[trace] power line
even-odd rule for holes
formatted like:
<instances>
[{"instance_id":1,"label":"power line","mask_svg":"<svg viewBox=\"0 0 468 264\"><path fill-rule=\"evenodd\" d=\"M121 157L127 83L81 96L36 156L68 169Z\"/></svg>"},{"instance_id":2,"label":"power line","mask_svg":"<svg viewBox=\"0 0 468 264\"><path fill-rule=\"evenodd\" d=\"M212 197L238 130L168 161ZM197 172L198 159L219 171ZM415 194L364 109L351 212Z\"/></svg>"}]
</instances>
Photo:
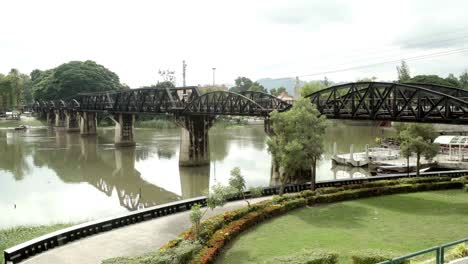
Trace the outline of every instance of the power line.
<instances>
[{"instance_id":1,"label":"power line","mask_svg":"<svg viewBox=\"0 0 468 264\"><path fill-rule=\"evenodd\" d=\"M414 61L421 60L450 55L466 52L468 52L468 48L460 48L446 51L438 52L422 55L391 60L375 63L345 68L313 73L309 74L297 75L299 77L306 77L319 75L323 75L333 73L342 72L359 69L373 67L393 63L397 63L402 60L409 61ZM284 79L288 79L292 77L284 77L280 78L275 79L277 80Z\"/></svg>"}]
</instances>

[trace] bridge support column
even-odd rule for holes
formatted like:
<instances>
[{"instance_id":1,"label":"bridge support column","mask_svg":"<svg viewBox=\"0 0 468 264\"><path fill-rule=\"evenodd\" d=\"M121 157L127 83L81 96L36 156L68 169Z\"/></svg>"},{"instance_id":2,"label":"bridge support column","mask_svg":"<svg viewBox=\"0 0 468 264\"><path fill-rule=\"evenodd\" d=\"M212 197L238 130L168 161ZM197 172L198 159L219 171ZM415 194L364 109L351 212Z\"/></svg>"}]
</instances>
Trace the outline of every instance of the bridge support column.
<instances>
[{"instance_id":1,"label":"bridge support column","mask_svg":"<svg viewBox=\"0 0 468 264\"><path fill-rule=\"evenodd\" d=\"M65 114L63 110L56 110L55 113L55 127L65 127L66 120Z\"/></svg>"},{"instance_id":2,"label":"bridge support column","mask_svg":"<svg viewBox=\"0 0 468 264\"><path fill-rule=\"evenodd\" d=\"M96 113L92 112L82 112L80 115L80 133L83 137L84 136L96 135L97 121L97 117Z\"/></svg>"},{"instance_id":3,"label":"bridge support column","mask_svg":"<svg viewBox=\"0 0 468 264\"><path fill-rule=\"evenodd\" d=\"M115 146L118 147L124 147L135 146L136 144L134 140L134 127L135 115L131 114L117 114L114 119L115 125Z\"/></svg>"},{"instance_id":4,"label":"bridge support column","mask_svg":"<svg viewBox=\"0 0 468 264\"><path fill-rule=\"evenodd\" d=\"M46 117L47 123L50 127L51 126L55 125L55 120L56 116L54 112L49 111L49 112L46 113Z\"/></svg>"},{"instance_id":5,"label":"bridge support column","mask_svg":"<svg viewBox=\"0 0 468 264\"><path fill-rule=\"evenodd\" d=\"M209 116L183 116L176 119L181 128L181 139L179 161L179 166L201 166L210 164L209 140L208 133L209 128L212 126L215 117Z\"/></svg>"},{"instance_id":6,"label":"bridge support column","mask_svg":"<svg viewBox=\"0 0 468 264\"><path fill-rule=\"evenodd\" d=\"M68 111L65 113L66 117L66 131L70 133L73 132L79 132L80 130L78 122L78 117L76 112L74 111Z\"/></svg>"}]
</instances>

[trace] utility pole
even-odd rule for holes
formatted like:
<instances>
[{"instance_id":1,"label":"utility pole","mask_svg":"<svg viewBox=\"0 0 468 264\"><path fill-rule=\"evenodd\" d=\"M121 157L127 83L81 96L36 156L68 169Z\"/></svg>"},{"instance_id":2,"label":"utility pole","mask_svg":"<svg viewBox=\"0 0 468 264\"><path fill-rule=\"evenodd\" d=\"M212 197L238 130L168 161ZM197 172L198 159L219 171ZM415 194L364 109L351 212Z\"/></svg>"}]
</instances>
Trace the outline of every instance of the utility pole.
<instances>
[{"instance_id":1,"label":"utility pole","mask_svg":"<svg viewBox=\"0 0 468 264\"><path fill-rule=\"evenodd\" d=\"M215 72L216 68L214 67L212 68L213 72L213 88L215 85Z\"/></svg>"},{"instance_id":2,"label":"utility pole","mask_svg":"<svg viewBox=\"0 0 468 264\"><path fill-rule=\"evenodd\" d=\"M186 65L185 60L183 60L183 72L182 70L183 74L183 85L185 88L186 84L186 71L187 63Z\"/></svg>"}]
</instances>

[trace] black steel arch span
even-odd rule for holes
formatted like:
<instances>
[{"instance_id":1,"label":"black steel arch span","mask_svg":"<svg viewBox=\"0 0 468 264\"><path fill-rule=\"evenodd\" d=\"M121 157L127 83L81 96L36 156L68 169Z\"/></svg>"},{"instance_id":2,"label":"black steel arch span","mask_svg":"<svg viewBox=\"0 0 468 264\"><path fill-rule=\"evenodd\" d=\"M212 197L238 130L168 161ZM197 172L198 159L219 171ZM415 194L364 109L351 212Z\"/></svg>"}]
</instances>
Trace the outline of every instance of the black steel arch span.
<instances>
[{"instance_id":1,"label":"black steel arch span","mask_svg":"<svg viewBox=\"0 0 468 264\"><path fill-rule=\"evenodd\" d=\"M402 84L417 86L440 92L445 94L453 96L463 100L468 101L468 91L466 90L454 87L427 83L410 82L406 82Z\"/></svg>"},{"instance_id":2,"label":"black steel arch span","mask_svg":"<svg viewBox=\"0 0 468 264\"><path fill-rule=\"evenodd\" d=\"M307 96L316 107L320 113L332 119L378 120L413 122L424 122L457 124L468 124L468 102L446 93L443 91L462 92L455 88L432 85L431 89L415 85L379 82L360 82L345 84L334 86L311 94Z\"/></svg>"},{"instance_id":3,"label":"black steel arch span","mask_svg":"<svg viewBox=\"0 0 468 264\"><path fill-rule=\"evenodd\" d=\"M35 111L44 113L56 110L63 110L89 112L123 113L134 114L163 114L186 115L230 115L253 116L267 116L269 112L274 110L283 111L289 108L290 104L280 99L266 93L249 91L238 94L233 92L219 91L211 92L201 95L197 87L192 86L190 87L160 88L144 88L105 92L81 93L73 97L61 100L41 101L34 104Z\"/></svg>"}]
</instances>

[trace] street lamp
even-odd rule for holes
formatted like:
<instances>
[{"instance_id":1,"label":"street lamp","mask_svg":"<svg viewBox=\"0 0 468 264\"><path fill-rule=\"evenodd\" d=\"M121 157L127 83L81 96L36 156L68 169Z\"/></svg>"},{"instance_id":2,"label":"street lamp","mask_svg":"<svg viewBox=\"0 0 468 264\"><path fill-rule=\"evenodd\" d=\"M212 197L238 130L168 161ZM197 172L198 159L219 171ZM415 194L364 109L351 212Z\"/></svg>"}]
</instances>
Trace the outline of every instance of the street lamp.
<instances>
[{"instance_id":1,"label":"street lamp","mask_svg":"<svg viewBox=\"0 0 468 264\"><path fill-rule=\"evenodd\" d=\"M213 88L215 85L215 72L216 68L214 67L212 68L213 72Z\"/></svg>"}]
</instances>

